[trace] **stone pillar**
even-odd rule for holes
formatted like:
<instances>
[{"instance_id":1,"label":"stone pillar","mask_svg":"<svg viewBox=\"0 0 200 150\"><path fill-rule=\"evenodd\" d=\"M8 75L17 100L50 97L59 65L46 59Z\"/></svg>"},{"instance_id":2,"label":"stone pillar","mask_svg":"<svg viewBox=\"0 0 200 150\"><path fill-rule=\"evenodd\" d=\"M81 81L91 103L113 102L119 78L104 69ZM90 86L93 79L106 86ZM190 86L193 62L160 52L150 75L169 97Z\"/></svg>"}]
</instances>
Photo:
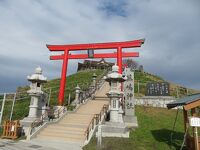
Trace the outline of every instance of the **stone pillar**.
<instances>
[{"instance_id":1,"label":"stone pillar","mask_svg":"<svg viewBox=\"0 0 200 150\"><path fill-rule=\"evenodd\" d=\"M38 103L38 102L40 95L38 94L39 95L35 94L30 94L31 98L31 100L29 108L29 113L28 117L33 118L37 118Z\"/></svg>"},{"instance_id":2,"label":"stone pillar","mask_svg":"<svg viewBox=\"0 0 200 150\"><path fill-rule=\"evenodd\" d=\"M110 91L107 95L110 99L110 122L119 122L119 106L120 108L119 104L119 100L121 96L122 98L121 92L116 92Z\"/></svg>"},{"instance_id":3,"label":"stone pillar","mask_svg":"<svg viewBox=\"0 0 200 150\"><path fill-rule=\"evenodd\" d=\"M129 115L134 116L135 114L134 96L134 72L131 71L130 68L125 68L125 70L124 71L127 78L127 79L124 83L124 90L125 106L125 115Z\"/></svg>"},{"instance_id":4,"label":"stone pillar","mask_svg":"<svg viewBox=\"0 0 200 150\"><path fill-rule=\"evenodd\" d=\"M125 107L125 113L124 120L128 127L136 127L138 126L137 121L137 117L135 115L135 110L134 93L134 72L129 68L125 68L124 73L124 74L127 78L127 79L124 83L124 91Z\"/></svg>"}]
</instances>

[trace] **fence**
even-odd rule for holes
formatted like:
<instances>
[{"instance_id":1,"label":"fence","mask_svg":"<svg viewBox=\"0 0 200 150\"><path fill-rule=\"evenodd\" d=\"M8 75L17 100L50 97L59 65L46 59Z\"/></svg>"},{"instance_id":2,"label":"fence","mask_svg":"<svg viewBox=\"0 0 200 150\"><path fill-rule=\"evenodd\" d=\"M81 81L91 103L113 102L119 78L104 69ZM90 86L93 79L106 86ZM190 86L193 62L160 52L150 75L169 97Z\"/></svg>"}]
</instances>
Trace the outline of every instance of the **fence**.
<instances>
[{"instance_id":1,"label":"fence","mask_svg":"<svg viewBox=\"0 0 200 150\"><path fill-rule=\"evenodd\" d=\"M109 106L105 104L102 108L99 114L95 114L92 119L88 126L86 132L85 130L86 141L89 141L90 135L90 134L94 129L94 128L98 123L102 121L102 117L105 117L103 118L104 120L107 115L107 113Z\"/></svg>"},{"instance_id":2,"label":"fence","mask_svg":"<svg viewBox=\"0 0 200 150\"><path fill-rule=\"evenodd\" d=\"M167 105L166 104L170 103L176 100L176 98L169 96L144 96L146 97L136 98L134 100L134 104L137 105L147 106L154 107L167 108Z\"/></svg>"},{"instance_id":3,"label":"fence","mask_svg":"<svg viewBox=\"0 0 200 150\"><path fill-rule=\"evenodd\" d=\"M3 127L3 133L2 138L8 138L15 139L19 137L20 135L20 125L19 120L15 121L5 121Z\"/></svg>"}]
</instances>

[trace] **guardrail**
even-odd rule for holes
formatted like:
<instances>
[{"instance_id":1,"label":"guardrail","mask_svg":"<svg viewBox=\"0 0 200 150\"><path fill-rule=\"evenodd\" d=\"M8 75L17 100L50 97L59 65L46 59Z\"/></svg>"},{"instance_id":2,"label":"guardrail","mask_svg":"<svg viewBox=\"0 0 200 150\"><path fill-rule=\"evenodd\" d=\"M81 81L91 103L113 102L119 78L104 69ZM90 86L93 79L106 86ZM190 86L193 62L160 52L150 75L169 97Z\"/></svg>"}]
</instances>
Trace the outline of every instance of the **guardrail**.
<instances>
[{"instance_id":1,"label":"guardrail","mask_svg":"<svg viewBox=\"0 0 200 150\"><path fill-rule=\"evenodd\" d=\"M104 81L103 77L106 75L107 71L103 71L105 72L101 75L99 76L98 77L96 80L95 88L94 86L90 86L88 89L84 90L81 91L79 95L79 99L81 103L86 99L88 99L88 98L93 96L94 95L96 91L100 89L104 83Z\"/></svg>"},{"instance_id":2,"label":"guardrail","mask_svg":"<svg viewBox=\"0 0 200 150\"><path fill-rule=\"evenodd\" d=\"M100 124L98 123L102 121L102 117L105 117L103 118L104 120L107 113L108 107L108 105L104 104L104 105L101 110L99 114L94 114L94 115L87 128L85 132L86 140L89 140L89 136L91 131L94 130L95 125L96 125Z\"/></svg>"},{"instance_id":3,"label":"guardrail","mask_svg":"<svg viewBox=\"0 0 200 150\"><path fill-rule=\"evenodd\" d=\"M44 120L48 118L48 113L46 110L44 114L42 114L41 118L35 120L31 125L29 135L30 136L33 134L35 134L33 133L35 128L36 128L43 125L45 121ZM63 106L59 108L60 109L55 110L54 115L54 119L59 119L62 115L60 114L64 114L64 113L66 110L67 109ZM37 131L36 129L35 133L36 132ZM47 120L46 122L48 122Z\"/></svg>"}]
</instances>

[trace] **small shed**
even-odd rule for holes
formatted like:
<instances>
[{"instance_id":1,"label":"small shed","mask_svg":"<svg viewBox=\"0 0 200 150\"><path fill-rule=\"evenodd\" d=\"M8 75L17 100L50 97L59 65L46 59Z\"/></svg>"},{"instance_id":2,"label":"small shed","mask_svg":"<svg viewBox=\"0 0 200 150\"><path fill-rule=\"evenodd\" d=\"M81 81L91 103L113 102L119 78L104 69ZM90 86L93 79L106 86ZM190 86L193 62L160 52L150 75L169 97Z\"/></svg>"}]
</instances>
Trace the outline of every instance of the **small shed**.
<instances>
[{"instance_id":1,"label":"small shed","mask_svg":"<svg viewBox=\"0 0 200 150\"><path fill-rule=\"evenodd\" d=\"M168 104L167 105L168 109L171 109L180 106L184 107L183 108L183 112L184 124L184 128L186 135L185 143L188 150L200 150L199 143L200 143L200 139L198 135L197 128L198 127L190 127L189 122L189 118L192 117L199 117L200 99L200 93L196 94L195 94L187 96L176 101L172 102ZM190 128L191 130L191 131L189 130Z\"/></svg>"}]
</instances>

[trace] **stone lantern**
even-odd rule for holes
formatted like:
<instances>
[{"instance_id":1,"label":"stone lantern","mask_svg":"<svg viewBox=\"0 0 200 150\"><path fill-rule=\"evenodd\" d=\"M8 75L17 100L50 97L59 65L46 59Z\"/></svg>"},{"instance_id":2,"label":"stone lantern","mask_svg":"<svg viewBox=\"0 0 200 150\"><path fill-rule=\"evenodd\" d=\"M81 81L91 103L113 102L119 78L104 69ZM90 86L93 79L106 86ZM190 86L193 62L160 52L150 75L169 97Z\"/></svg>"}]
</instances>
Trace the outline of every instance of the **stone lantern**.
<instances>
[{"instance_id":1,"label":"stone lantern","mask_svg":"<svg viewBox=\"0 0 200 150\"><path fill-rule=\"evenodd\" d=\"M30 86L30 90L26 92L31 96L31 100L29 108L29 113L28 117L25 117L22 121L21 119L21 123L23 127L25 134L26 134L27 127L30 127L31 123L35 121L35 120L40 118L42 114L42 109L46 104L44 98L44 94L42 90L42 83L43 83L47 82L47 78L42 75L42 69L39 67L38 66L35 70L35 73L30 76L27 76L28 81L32 82L31 83Z\"/></svg>"},{"instance_id":2,"label":"stone lantern","mask_svg":"<svg viewBox=\"0 0 200 150\"><path fill-rule=\"evenodd\" d=\"M93 83L92 81L92 85L95 89L96 85L96 81L97 75L95 73L92 75L92 79Z\"/></svg>"},{"instance_id":3,"label":"stone lantern","mask_svg":"<svg viewBox=\"0 0 200 150\"><path fill-rule=\"evenodd\" d=\"M121 104L121 98L123 97L123 93L121 90L121 85L126 79L126 77L123 77L122 74L118 73L119 67L115 65L115 66L112 67L112 71L104 78L110 85L110 90L107 94L107 95L110 99L109 109L110 113L110 120L105 122L102 126L102 136L105 137L129 137L129 133L123 120L123 115L122 117L123 112Z\"/></svg>"},{"instance_id":4,"label":"stone lantern","mask_svg":"<svg viewBox=\"0 0 200 150\"><path fill-rule=\"evenodd\" d=\"M78 105L76 104L80 104L80 95L79 97L80 93L80 89L81 90L78 84L75 88L75 99L73 103L72 104L76 106Z\"/></svg>"},{"instance_id":5,"label":"stone lantern","mask_svg":"<svg viewBox=\"0 0 200 150\"><path fill-rule=\"evenodd\" d=\"M112 72L105 77L105 79L110 85L110 90L107 94L107 95L110 99L110 122L123 122L122 115L123 112L120 103L120 98L122 98L123 94L121 91L121 83L125 81L126 79L126 77L122 77L122 76L123 75L118 73L119 67L115 65L115 66L112 67Z\"/></svg>"}]
</instances>

